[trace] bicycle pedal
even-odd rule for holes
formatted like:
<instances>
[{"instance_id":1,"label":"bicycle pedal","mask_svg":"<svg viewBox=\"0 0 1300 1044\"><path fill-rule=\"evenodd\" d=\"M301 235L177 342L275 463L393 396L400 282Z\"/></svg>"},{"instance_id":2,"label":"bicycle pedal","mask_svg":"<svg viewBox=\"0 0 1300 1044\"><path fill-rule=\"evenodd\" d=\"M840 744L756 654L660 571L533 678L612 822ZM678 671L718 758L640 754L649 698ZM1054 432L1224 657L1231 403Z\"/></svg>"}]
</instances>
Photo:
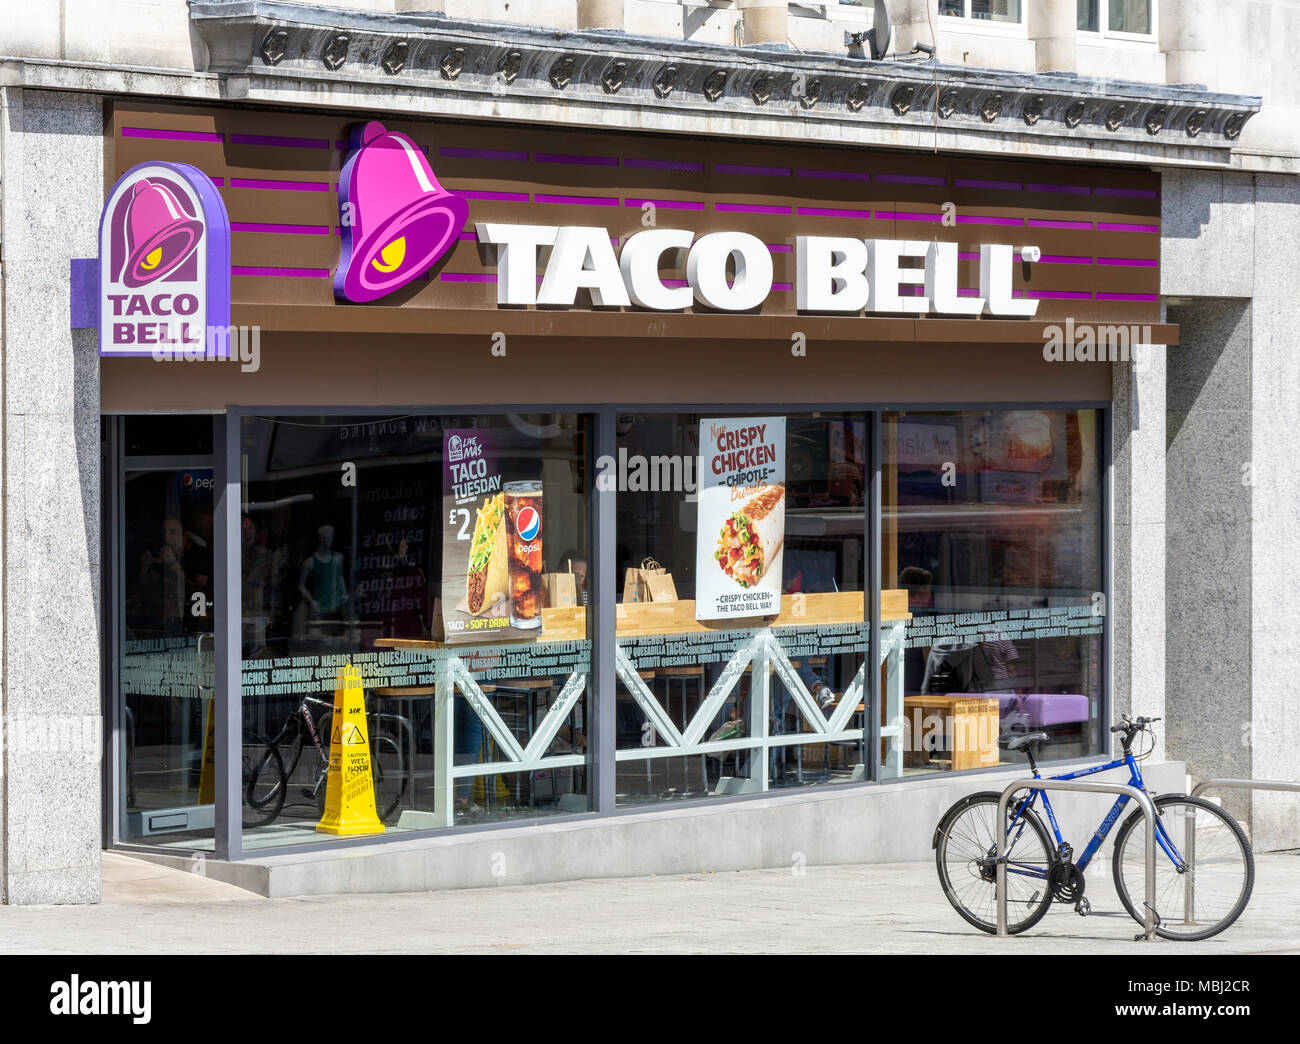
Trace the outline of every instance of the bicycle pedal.
<instances>
[{"instance_id":1,"label":"bicycle pedal","mask_svg":"<svg viewBox=\"0 0 1300 1044\"><path fill-rule=\"evenodd\" d=\"M1088 916L1091 912L1091 906L1089 900L1082 898L1075 904L1075 912L1082 917Z\"/></svg>"}]
</instances>

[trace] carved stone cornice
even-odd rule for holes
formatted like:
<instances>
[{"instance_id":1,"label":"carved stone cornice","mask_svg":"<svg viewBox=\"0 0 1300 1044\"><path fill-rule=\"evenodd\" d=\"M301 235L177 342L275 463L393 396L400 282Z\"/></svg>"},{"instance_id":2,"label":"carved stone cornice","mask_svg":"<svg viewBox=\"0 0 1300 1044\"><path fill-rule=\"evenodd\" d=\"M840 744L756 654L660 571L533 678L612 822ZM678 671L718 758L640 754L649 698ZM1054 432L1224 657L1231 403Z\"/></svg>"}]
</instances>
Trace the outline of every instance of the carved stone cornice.
<instances>
[{"instance_id":1,"label":"carved stone cornice","mask_svg":"<svg viewBox=\"0 0 1300 1044\"><path fill-rule=\"evenodd\" d=\"M461 99L467 117L487 112L597 126L616 110L645 129L699 131L703 120L732 134L760 134L775 122L799 121L825 140L861 141L868 126L874 138L901 145L936 126L954 131L992 150L1011 136L1019 153L1032 155L1037 141L1055 155L1084 153L1148 162L1207 157L1230 150L1247 122L1261 107L1260 97L1214 93L1190 87L1096 79L1069 74L1034 74L800 52L779 48L716 46L604 31L560 31L449 18L439 13L390 14L327 8L280 0L190 0L190 15L208 47L209 69L232 84L225 96L274 99L278 83L294 101L373 106L387 97L440 99L424 111L446 110L448 98Z\"/></svg>"}]
</instances>

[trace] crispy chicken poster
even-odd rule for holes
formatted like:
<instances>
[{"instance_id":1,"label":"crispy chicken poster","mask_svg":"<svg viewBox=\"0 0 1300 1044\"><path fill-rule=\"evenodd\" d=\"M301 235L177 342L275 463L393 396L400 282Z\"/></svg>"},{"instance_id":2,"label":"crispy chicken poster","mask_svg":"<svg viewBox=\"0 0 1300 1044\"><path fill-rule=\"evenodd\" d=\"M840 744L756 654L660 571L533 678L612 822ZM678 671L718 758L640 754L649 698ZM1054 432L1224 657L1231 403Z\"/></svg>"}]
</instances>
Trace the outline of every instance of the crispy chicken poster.
<instances>
[{"instance_id":1,"label":"crispy chicken poster","mask_svg":"<svg viewBox=\"0 0 1300 1044\"><path fill-rule=\"evenodd\" d=\"M696 569L696 619L707 620L777 614L780 610L785 516L785 417L703 419L700 424L699 494Z\"/></svg>"}]
</instances>

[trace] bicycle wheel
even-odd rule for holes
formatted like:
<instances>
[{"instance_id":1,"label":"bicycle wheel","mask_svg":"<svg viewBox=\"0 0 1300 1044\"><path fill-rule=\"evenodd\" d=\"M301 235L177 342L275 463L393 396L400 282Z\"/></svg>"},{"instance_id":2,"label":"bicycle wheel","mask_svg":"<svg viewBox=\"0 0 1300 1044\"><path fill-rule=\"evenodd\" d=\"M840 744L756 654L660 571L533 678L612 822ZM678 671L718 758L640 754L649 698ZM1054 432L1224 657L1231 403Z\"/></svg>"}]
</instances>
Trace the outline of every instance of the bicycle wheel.
<instances>
[{"instance_id":1,"label":"bicycle wheel","mask_svg":"<svg viewBox=\"0 0 1300 1044\"><path fill-rule=\"evenodd\" d=\"M1167 939L1197 942L1223 931L1238 918L1248 902L1253 887L1254 867L1250 845L1237 821L1221 808L1205 799L1172 795L1153 799L1159 819L1157 834L1155 906L1159 921L1155 934ZM1124 908L1139 924L1144 922L1145 882L1145 819L1139 810L1127 819L1116 836L1113 870L1115 886ZM1189 872L1181 872L1158 844L1162 832L1174 850L1191 864ZM1187 887L1189 880L1193 883L1190 896Z\"/></svg>"},{"instance_id":2,"label":"bicycle wheel","mask_svg":"<svg viewBox=\"0 0 1300 1044\"><path fill-rule=\"evenodd\" d=\"M988 792L971 795L948 809L935 834L936 863L943 892L957 913L971 925L990 933L996 933L995 824L999 794ZM1053 899L1046 878L1054 860L1053 849L1046 830L1035 814L1023 815L1007 835L1007 931L1013 935L1034 926L1045 914Z\"/></svg>"},{"instance_id":3,"label":"bicycle wheel","mask_svg":"<svg viewBox=\"0 0 1300 1044\"><path fill-rule=\"evenodd\" d=\"M394 738L384 732L375 737L371 754L371 762L376 808L380 821L387 821L394 813L405 795L409 780L409 774L401 748Z\"/></svg>"},{"instance_id":4,"label":"bicycle wheel","mask_svg":"<svg viewBox=\"0 0 1300 1044\"><path fill-rule=\"evenodd\" d=\"M243 824L245 828L264 826L274 821L280 813L284 804L287 786L287 779L282 760L275 746L255 736L244 735L242 749L242 779L241 796L243 808Z\"/></svg>"}]
</instances>

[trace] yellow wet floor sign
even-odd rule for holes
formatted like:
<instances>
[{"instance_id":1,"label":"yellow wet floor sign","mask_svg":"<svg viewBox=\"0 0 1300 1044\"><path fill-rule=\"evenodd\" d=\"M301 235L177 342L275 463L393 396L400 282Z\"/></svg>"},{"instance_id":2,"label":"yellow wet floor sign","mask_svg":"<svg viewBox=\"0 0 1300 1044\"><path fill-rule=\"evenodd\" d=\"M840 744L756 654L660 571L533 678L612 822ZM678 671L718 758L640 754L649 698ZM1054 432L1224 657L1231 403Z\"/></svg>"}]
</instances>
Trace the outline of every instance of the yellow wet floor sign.
<instances>
[{"instance_id":1,"label":"yellow wet floor sign","mask_svg":"<svg viewBox=\"0 0 1300 1044\"><path fill-rule=\"evenodd\" d=\"M315 830L339 836L385 832L376 810L361 672L349 664L339 672L332 719L325 811Z\"/></svg>"}]
</instances>

